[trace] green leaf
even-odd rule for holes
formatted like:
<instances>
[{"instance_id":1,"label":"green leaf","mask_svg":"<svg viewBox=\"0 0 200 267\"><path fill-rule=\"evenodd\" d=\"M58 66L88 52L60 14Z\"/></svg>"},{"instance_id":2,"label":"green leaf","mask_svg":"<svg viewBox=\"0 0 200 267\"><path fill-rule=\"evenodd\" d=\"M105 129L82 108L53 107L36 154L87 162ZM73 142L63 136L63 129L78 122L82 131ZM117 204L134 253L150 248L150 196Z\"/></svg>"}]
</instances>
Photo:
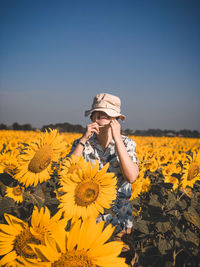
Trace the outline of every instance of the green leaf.
<instances>
[{"instance_id":1,"label":"green leaf","mask_svg":"<svg viewBox=\"0 0 200 267\"><path fill-rule=\"evenodd\" d=\"M175 206L176 202L176 198L174 194L175 193L169 192L167 202L166 200L166 205L167 209L171 209Z\"/></svg>"},{"instance_id":2,"label":"green leaf","mask_svg":"<svg viewBox=\"0 0 200 267\"><path fill-rule=\"evenodd\" d=\"M186 241L186 238L183 232L181 232L179 228L176 226L175 228L174 226L174 231L173 232L175 237L180 240L180 239L184 241Z\"/></svg>"},{"instance_id":3,"label":"green leaf","mask_svg":"<svg viewBox=\"0 0 200 267\"><path fill-rule=\"evenodd\" d=\"M185 210L187 207L187 202L186 201L182 199L182 200L177 201L178 208L179 206L181 210Z\"/></svg>"},{"instance_id":4,"label":"green leaf","mask_svg":"<svg viewBox=\"0 0 200 267\"><path fill-rule=\"evenodd\" d=\"M160 207L150 206L148 208L148 213L149 219L150 221L155 223L159 221L166 221L166 217L163 212L163 211Z\"/></svg>"},{"instance_id":5,"label":"green leaf","mask_svg":"<svg viewBox=\"0 0 200 267\"><path fill-rule=\"evenodd\" d=\"M172 248L172 247L169 241L165 239L159 239L158 244L158 248L160 252L162 255L167 253L167 250L171 250Z\"/></svg>"},{"instance_id":6,"label":"green leaf","mask_svg":"<svg viewBox=\"0 0 200 267\"><path fill-rule=\"evenodd\" d=\"M148 223L145 221L139 218L138 220L133 222L133 228L143 233L148 234L149 234L149 232Z\"/></svg>"},{"instance_id":7,"label":"green leaf","mask_svg":"<svg viewBox=\"0 0 200 267\"><path fill-rule=\"evenodd\" d=\"M188 229L187 228L186 235L186 241L187 241L194 243L198 248L199 244L199 241L198 234L196 234Z\"/></svg>"},{"instance_id":8,"label":"green leaf","mask_svg":"<svg viewBox=\"0 0 200 267\"><path fill-rule=\"evenodd\" d=\"M158 195L152 194L150 197L149 205L151 205L157 207L161 207L162 205L158 199Z\"/></svg>"},{"instance_id":9,"label":"green leaf","mask_svg":"<svg viewBox=\"0 0 200 267\"><path fill-rule=\"evenodd\" d=\"M198 201L198 196L199 195L195 194L195 197L191 199L191 205L195 210L195 208L199 209L200 205L200 203Z\"/></svg>"},{"instance_id":10,"label":"green leaf","mask_svg":"<svg viewBox=\"0 0 200 267\"><path fill-rule=\"evenodd\" d=\"M188 209L188 211L185 211L184 214L185 219L191 223L192 223L197 227L200 229L200 218L198 214L194 208L190 206Z\"/></svg>"},{"instance_id":11,"label":"green leaf","mask_svg":"<svg viewBox=\"0 0 200 267\"><path fill-rule=\"evenodd\" d=\"M180 220L182 216L180 212L177 210L172 210L167 213L174 216L175 216L177 220Z\"/></svg>"},{"instance_id":12,"label":"green leaf","mask_svg":"<svg viewBox=\"0 0 200 267\"><path fill-rule=\"evenodd\" d=\"M170 223L168 222L158 222L157 224L156 222L156 227L158 231L159 232L164 233L168 231L171 227Z\"/></svg>"}]
</instances>

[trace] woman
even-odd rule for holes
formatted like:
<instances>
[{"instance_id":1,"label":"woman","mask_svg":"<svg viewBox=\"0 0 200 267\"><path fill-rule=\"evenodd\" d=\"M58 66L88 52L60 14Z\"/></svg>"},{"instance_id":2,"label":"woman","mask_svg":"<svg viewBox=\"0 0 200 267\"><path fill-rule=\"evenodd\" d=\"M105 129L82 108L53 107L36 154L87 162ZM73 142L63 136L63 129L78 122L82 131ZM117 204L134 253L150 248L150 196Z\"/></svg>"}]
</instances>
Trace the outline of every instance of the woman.
<instances>
[{"instance_id":1,"label":"woman","mask_svg":"<svg viewBox=\"0 0 200 267\"><path fill-rule=\"evenodd\" d=\"M124 120L125 116L120 113L121 100L116 96L106 93L102 93L95 96L93 101L92 108L84 113L86 116L90 115L91 123L87 125L86 130L82 137L74 141L70 155L83 156L85 160L94 163L98 160L101 169L109 161L109 172L114 172L117 178L117 197L115 202L111 209L100 215L97 220L99 221L103 220L116 226L115 232L125 231L129 234L132 227L132 213L129 199L131 196L131 185L136 179L139 173L138 166L138 160L136 156L136 145L133 140L125 136L121 135L121 127L118 119Z\"/></svg>"}]
</instances>

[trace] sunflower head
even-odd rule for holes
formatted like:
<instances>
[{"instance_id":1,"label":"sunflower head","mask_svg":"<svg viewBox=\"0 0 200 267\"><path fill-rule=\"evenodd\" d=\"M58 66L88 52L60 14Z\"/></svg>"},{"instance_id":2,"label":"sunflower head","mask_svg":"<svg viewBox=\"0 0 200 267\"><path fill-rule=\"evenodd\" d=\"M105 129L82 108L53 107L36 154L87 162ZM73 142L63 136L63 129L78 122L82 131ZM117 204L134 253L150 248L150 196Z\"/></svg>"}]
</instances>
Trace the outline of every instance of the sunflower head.
<instances>
[{"instance_id":1,"label":"sunflower head","mask_svg":"<svg viewBox=\"0 0 200 267\"><path fill-rule=\"evenodd\" d=\"M142 181L139 179L138 179L133 183L131 184L131 188L132 192L130 200L132 200L136 198L141 194L142 190Z\"/></svg>"},{"instance_id":2,"label":"sunflower head","mask_svg":"<svg viewBox=\"0 0 200 267\"><path fill-rule=\"evenodd\" d=\"M36 263L37 259L37 255L32 248L32 244L33 245L45 244L45 235L47 234L51 237L53 231L57 231L57 228L65 229L66 224L66 220L62 219L61 220L62 212L58 211L53 217L50 216L50 212L48 208L41 208L40 210L35 206L32 215L31 220L27 223L9 214L4 214L5 219L8 224L0 224L0 234L1 238L0 247L0 256L4 256L0 260L0 266L28 266L23 262L27 260ZM21 262L25 264L17 265L17 262ZM38 266L43 266L42 264Z\"/></svg>"},{"instance_id":3,"label":"sunflower head","mask_svg":"<svg viewBox=\"0 0 200 267\"><path fill-rule=\"evenodd\" d=\"M192 162L190 165L189 170L188 168L188 173L187 180L190 180L188 181L195 179L200 173L200 167L198 163L196 162Z\"/></svg>"},{"instance_id":4,"label":"sunflower head","mask_svg":"<svg viewBox=\"0 0 200 267\"><path fill-rule=\"evenodd\" d=\"M33 259L37 258L37 257L33 250L31 249L30 244L39 244L41 243L39 239L35 238L31 233L29 228L27 228L22 231L21 231L19 235L17 235L14 241L13 248L18 256L25 258L28 258Z\"/></svg>"},{"instance_id":5,"label":"sunflower head","mask_svg":"<svg viewBox=\"0 0 200 267\"><path fill-rule=\"evenodd\" d=\"M10 175L11 176L15 175L17 171L18 162L17 158L19 154L20 153L16 150L12 150L14 151L7 151L0 155L0 173L6 173Z\"/></svg>"},{"instance_id":6,"label":"sunflower head","mask_svg":"<svg viewBox=\"0 0 200 267\"><path fill-rule=\"evenodd\" d=\"M8 224L0 224L1 241L0 244L0 255L3 256L0 260L0 266L18 266L16 262L23 262L24 258L27 258L35 260L37 256L33 250L31 249L30 244L39 244L41 243L30 231L28 224L17 218L9 214L4 214L5 219L7 223Z\"/></svg>"},{"instance_id":7,"label":"sunflower head","mask_svg":"<svg viewBox=\"0 0 200 267\"><path fill-rule=\"evenodd\" d=\"M35 205L32 215L31 220L30 231L43 245L45 237L45 233L48 232L51 236L51 232L55 230L58 225L60 225L64 228L66 224L66 220L62 219L61 220L62 213L63 212L59 211L52 217L50 216L50 212L48 208L46 207L41 207L40 211Z\"/></svg>"},{"instance_id":8,"label":"sunflower head","mask_svg":"<svg viewBox=\"0 0 200 267\"><path fill-rule=\"evenodd\" d=\"M186 186L193 187L194 183L198 180L200 179L200 152L196 152L196 155L194 152L192 156L188 156L187 160L184 162L183 167L182 183L181 184L182 188L185 188Z\"/></svg>"},{"instance_id":9,"label":"sunflower head","mask_svg":"<svg viewBox=\"0 0 200 267\"><path fill-rule=\"evenodd\" d=\"M81 217L85 218L89 216L97 216L99 212L103 214L104 208L110 208L110 206L116 198L116 183L117 181L114 173L108 173L107 170L110 164L106 164L100 171L98 160L95 165L89 162L84 162L84 167L80 168L79 169L77 165L77 170L72 173L66 172L65 175L60 177L60 182L61 186L58 191L64 193L59 197L60 203L59 207L65 210L66 214L71 217Z\"/></svg>"},{"instance_id":10,"label":"sunflower head","mask_svg":"<svg viewBox=\"0 0 200 267\"><path fill-rule=\"evenodd\" d=\"M83 157L79 156L77 156L71 155L71 156L66 158L62 163L61 161L60 169L59 167L58 174L63 177L64 177L68 174L73 174L73 173L78 171L79 169L83 169L87 168L87 164Z\"/></svg>"},{"instance_id":11,"label":"sunflower head","mask_svg":"<svg viewBox=\"0 0 200 267\"><path fill-rule=\"evenodd\" d=\"M156 158L151 158L151 159L143 161L140 167L143 171L148 170L152 171L150 172L155 172L158 168L159 166L157 161Z\"/></svg>"},{"instance_id":12,"label":"sunflower head","mask_svg":"<svg viewBox=\"0 0 200 267\"><path fill-rule=\"evenodd\" d=\"M148 177L142 180L142 186L141 193L148 192L150 190L151 186L151 182L149 178Z\"/></svg>"},{"instance_id":13,"label":"sunflower head","mask_svg":"<svg viewBox=\"0 0 200 267\"><path fill-rule=\"evenodd\" d=\"M72 224L68 232L65 232L65 230L58 227L56 231L55 231L50 239L47 233L45 236L45 245L33 245L31 246L37 255L40 260L40 264L45 263L49 266L55 267L68 266L86 267L107 266L114 267L118 266L123 267L127 266L124 258L118 258L123 246L123 242L119 241L108 241L113 234L114 228L111 224L105 227L105 222L96 223L96 218L89 217L82 221L78 220Z\"/></svg>"},{"instance_id":14,"label":"sunflower head","mask_svg":"<svg viewBox=\"0 0 200 267\"><path fill-rule=\"evenodd\" d=\"M8 197L12 198L15 202L19 203L23 201L23 197L24 187L23 187L19 185L15 186L17 187L8 187L7 185L6 189L5 196Z\"/></svg>"},{"instance_id":15,"label":"sunflower head","mask_svg":"<svg viewBox=\"0 0 200 267\"><path fill-rule=\"evenodd\" d=\"M64 149L64 145L63 145L61 136L58 134L57 130L50 130L50 132L40 133L40 137L26 146L26 148L20 156L19 161L18 171L14 178L27 187L30 186L37 186L38 183L41 183L49 179L52 173L52 169L51 167L54 162L58 161Z\"/></svg>"}]
</instances>

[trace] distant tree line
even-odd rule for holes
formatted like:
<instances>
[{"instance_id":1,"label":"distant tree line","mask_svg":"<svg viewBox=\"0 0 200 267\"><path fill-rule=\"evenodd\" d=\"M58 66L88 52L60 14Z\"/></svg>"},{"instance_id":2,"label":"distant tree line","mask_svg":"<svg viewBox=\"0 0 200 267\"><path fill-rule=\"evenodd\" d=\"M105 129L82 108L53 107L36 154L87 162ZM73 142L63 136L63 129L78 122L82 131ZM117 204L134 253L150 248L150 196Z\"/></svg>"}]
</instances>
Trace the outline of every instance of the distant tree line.
<instances>
[{"instance_id":1,"label":"distant tree line","mask_svg":"<svg viewBox=\"0 0 200 267\"><path fill-rule=\"evenodd\" d=\"M61 123L45 125L41 128L41 131L45 131L44 130L49 128L53 129L57 129L61 132L66 132L79 133L83 133L85 130L85 128L78 124L72 124L65 122L66 123Z\"/></svg>"},{"instance_id":2,"label":"distant tree line","mask_svg":"<svg viewBox=\"0 0 200 267\"><path fill-rule=\"evenodd\" d=\"M65 132L82 133L85 131L85 128L78 124L71 124L66 122L64 123L50 124L42 126L40 130L43 131L45 131L46 128L48 130L49 128L53 129L57 129L61 132ZM20 124L16 122L9 126L8 126L2 123L0 125L0 130L15 130L30 131L34 131L38 129L31 126L33 125L29 124Z\"/></svg>"},{"instance_id":3,"label":"distant tree line","mask_svg":"<svg viewBox=\"0 0 200 267\"><path fill-rule=\"evenodd\" d=\"M14 123L10 126L8 126L2 123L0 125L0 130L18 130L29 131L33 131L37 129L35 128L34 128L30 125L32 124L24 124L20 125L20 124L16 122Z\"/></svg>"},{"instance_id":4,"label":"distant tree line","mask_svg":"<svg viewBox=\"0 0 200 267\"><path fill-rule=\"evenodd\" d=\"M200 132L196 131L198 130L193 130L183 129L178 131L172 130L151 129L145 130L136 130L134 131L130 129L127 129L122 132L126 135L144 136L150 136L161 137L165 136L166 137L185 137L196 138L200 138Z\"/></svg>"},{"instance_id":5,"label":"distant tree line","mask_svg":"<svg viewBox=\"0 0 200 267\"><path fill-rule=\"evenodd\" d=\"M121 132L125 135L146 136L153 136L160 137L164 136L169 137L174 137L176 136L181 137L200 138L200 134L197 130L193 130L183 129L178 131L172 130L151 129L145 130L138 130L126 129ZM50 124L42 126L41 131L46 131L44 130L49 128L53 129L57 129L61 132L84 133L85 129L84 127L78 124L73 124L65 122L65 123ZM34 131L38 129L34 128L33 128L31 124L24 124L20 125L20 124L16 122L9 126L8 126L2 123L0 125L0 130L17 130L30 131Z\"/></svg>"}]
</instances>

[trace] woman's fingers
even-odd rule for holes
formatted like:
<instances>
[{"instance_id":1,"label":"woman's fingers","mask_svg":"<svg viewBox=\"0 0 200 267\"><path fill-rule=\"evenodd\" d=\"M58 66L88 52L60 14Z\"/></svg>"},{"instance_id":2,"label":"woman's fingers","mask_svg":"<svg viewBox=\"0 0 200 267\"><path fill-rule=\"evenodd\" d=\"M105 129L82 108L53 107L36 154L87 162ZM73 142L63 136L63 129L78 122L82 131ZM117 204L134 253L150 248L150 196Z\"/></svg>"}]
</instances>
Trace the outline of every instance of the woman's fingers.
<instances>
[{"instance_id":1,"label":"woman's fingers","mask_svg":"<svg viewBox=\"0 0 200 267\"><path fill-rule=\"evenodd\" d=\"M112 132L112 135L115 141L121 134L121 126L119 122L115 119L113 120L112 120L110 124Z\"/></svg>"},{"instance_id":2,"label":"woman's fingers","mask_svg":"<svg viewBox=\"0 0 200 267\"><path fill-rule=\"evenodd\" d=\"M93 132L99 133L99 127L97 123L93 123L93 124L88 125L88 129Z\"/></svg>"},{"instance_id":3,"label":"woman's fingers","mask_svg":"<svg viewBox=\"0 0 200 267\"><path fill-rule=\"evenodd\" d=\"M87 139L89 139L94 133L99 134L99 127L97 123L95 121L94 123L88 124L87 127L86 134L85 134Z\"/></svg>"}]
</instances>

